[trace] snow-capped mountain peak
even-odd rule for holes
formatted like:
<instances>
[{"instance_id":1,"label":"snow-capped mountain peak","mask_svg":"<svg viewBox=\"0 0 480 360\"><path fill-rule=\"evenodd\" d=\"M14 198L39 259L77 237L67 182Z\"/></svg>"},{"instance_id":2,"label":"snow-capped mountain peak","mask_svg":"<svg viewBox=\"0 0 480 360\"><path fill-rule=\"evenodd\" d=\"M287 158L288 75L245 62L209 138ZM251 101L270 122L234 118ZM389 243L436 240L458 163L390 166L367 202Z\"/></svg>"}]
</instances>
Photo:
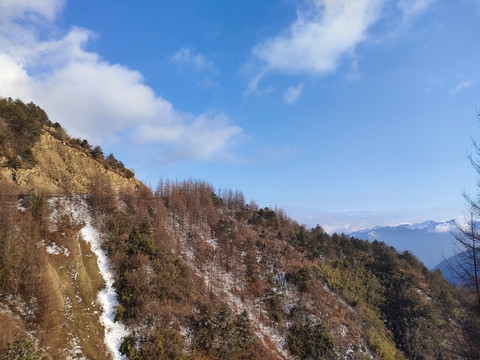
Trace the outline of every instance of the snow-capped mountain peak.
<instances>
[{"instance_id":1,"label":"snow-capped mountain peak","mask_svg":"<svg viewBox=\"0 0 480 360\"><path fill-rule=\"evenodd\" d=\"M411 224L407 223L394 226L377 226L373 228L358 231L350 233L349 235L357 238L371 241L378 240L396 248L400 252L407 250L416 255L427 267L431 268L438 264L445 258L453 254L453 237L452 232L456 230L455 220L451 220L443 222L438 222L431 220Z\"/></svg>"}]
</instances>

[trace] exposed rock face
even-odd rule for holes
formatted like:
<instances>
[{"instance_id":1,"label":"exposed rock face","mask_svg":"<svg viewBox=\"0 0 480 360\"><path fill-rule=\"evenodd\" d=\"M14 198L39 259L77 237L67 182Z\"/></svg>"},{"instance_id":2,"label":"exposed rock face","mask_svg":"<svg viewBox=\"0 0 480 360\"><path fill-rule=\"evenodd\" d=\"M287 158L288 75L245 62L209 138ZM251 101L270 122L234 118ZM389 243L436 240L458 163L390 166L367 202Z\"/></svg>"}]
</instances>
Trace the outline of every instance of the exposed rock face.
<instances>
[{"instance_id":1,"label":"exposed rock face","mask_svg":"<svg viewBox=\"0 0 480 360\"><path fill-rule=\"evenodd\" d=\"M0 175L8 182L16 184L21 192L44 192L48 194L72 193L79 194L89 193L94 182L100 179L110 184L111 190L115 193L126 190L134 190L145 186L135 178L128 179L114 172L108 170L100 163L83 152L68 145L52 136L48 132L44 132L37 143L33 146L32 151L37 163L32 169L24 169L0 168Z\"/></svg>"}]
</instances>

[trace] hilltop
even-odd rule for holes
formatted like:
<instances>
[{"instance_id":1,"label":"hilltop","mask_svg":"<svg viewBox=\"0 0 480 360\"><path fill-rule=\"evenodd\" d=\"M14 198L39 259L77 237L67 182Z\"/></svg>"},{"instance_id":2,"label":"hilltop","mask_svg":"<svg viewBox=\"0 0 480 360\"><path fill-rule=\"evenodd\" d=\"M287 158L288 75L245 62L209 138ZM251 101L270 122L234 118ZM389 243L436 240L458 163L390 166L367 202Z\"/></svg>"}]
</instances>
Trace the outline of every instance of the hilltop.
<instances>
[{"instance_id":1,"label":"hilltop","mask_svg":"<svg viewBox=\"0 0 480 360\"><path fill-rule=\"evenodd\" d=\"M51 123L46 113L40 108L32 103L25 104L19 100L5 99L0 99L0 175L5 183L14 185L18 191L23 193L36 192L48 194L83 194L90 193L95 182L107 181L114 192L127 189L131 190L138 189L145 186L135 179L132 171L127 168L111 154L105 158L100 146L91 146L88 141L69 137L59 123Z\"/></svg>"},{"instance_id":2,"label":"hilltop","mask_svg":"<svg viewBox=\"0 0 480 360\"><path fill-rule=\"evenodd\" d=\"M398 253L395 249L377 241L366 241L344 235L328 235L321 227L307 228L290 219L281 209L260 208L254 201L247 203L242 193L229 190L217 193L210 184L196 180L172 181L163 178L153 190L144 186L112 155L105 158L99 149L68 136L60 125L51 124L43 111L35 105L5 99L0 102L0 143L2 162L0 186L0 326L4 332L0 340L0 359L13 359L16 354L29 353L32 359L103 359L124 357L134 359L442 359L478 358L477 334L478 318L473 316L462 294L444 280L439 271L431 272L410 252ZM29 143L20 142L27 134Z\"/></svg>"}]
</instances>

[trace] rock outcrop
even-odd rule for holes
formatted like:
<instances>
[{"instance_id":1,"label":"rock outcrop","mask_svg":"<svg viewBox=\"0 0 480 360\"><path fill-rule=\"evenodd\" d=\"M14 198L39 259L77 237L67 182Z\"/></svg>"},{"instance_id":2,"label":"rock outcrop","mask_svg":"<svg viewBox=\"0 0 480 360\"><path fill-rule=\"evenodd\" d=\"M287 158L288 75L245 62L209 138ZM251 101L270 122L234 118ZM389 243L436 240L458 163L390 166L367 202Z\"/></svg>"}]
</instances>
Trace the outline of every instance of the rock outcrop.
<instances>
[{"instance_id":1,"label":"rock outcrop","mask_svg":"<svg viewBox=\"0 0 480 360\"><path fill-rule=\"evenodd\" d=\"M114 194L122 191L137 190L145 186L135 178L128 179L117 173L106 169L104 165L82 151L72 147L62 141L55 138L48 132L44 131L31 150L36 161L36 165L29 169L15 169L7 167L0 168L0 174L6 182L16 184L20 192L26 193L32 191L53 194L71 193L80 194L90 193L92 185L99 180L109 184Z\"/></svg>"}]
</instances>

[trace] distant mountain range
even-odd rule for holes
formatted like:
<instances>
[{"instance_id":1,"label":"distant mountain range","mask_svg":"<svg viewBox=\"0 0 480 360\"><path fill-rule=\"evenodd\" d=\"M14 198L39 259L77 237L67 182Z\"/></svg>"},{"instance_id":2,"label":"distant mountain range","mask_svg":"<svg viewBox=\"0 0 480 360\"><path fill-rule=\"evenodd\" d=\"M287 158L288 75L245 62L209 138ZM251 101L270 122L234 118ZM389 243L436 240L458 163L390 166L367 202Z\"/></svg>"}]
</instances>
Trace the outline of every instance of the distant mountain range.
<instances>
[{"instance_id":1,"label":"distant mountain range","mask_svg":"<svg viewBox=\"0 0 480 360\"><path fill-rule=\"evenodd\" d=\"M454 255L453 247L454 239L452 232L456 230L455 220L451 220L444 222L437 222L430 220L425 222L413 224L404 224L396 226L378 226L373 228L350 233L349 235L360 239L372 241L376 240L381 241L395 248L401 252L408 250L417 256L428 268L433 269L443 261L448 258Z\"/></svg>"},{"instance_id":2,"label":"distant mountain range","mask_svg":"<svg viewBox=\"0 0 480 360\"><path fill-rule=\"evenodd\" d=\"M443 277L450 283L456 285L460 282L460 279L458 275L455 271L452 271L451 266L456 264L460 261L461 257L460 256L462 255L455 255L451 257L444 260L438 264L433 268L431 269L434 270L439 269L442 273Z\"/></svg>"}]
</instances>

